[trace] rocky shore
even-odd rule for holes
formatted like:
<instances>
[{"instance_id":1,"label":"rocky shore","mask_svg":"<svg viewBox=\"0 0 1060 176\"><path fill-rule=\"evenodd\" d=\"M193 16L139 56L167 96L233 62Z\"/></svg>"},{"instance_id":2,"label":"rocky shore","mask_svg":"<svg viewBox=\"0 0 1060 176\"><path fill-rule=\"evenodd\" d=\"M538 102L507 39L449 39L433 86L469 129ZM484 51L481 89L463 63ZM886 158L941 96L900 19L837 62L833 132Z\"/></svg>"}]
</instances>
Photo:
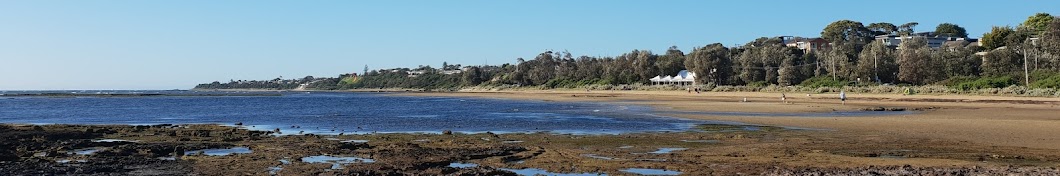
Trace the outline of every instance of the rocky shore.
<instances>
[{"instance_id":1,"label":"rocky shore","mask_svg":"<svg viewBox=\"0 0 1060 176\"><path fill-rule=\"evenodd\" d=\"M567 173L622 175L635 175L634 170L665 171L659 173L693 175L1007 175L1059 175L1060 152L1053 150L997 147L978 147L958 142L930 140L838 135L828 132L760 126L722 125L703 125L690 132L648 133L612 135L573 135L542 133L520 134L472 134L450 133L437 134L293 135L278 135L265 131L253 131L235 127L212 125L93 126L75 125L0 125L0 157L0 175L499 175Z\"/></svg>"}]
</instances>

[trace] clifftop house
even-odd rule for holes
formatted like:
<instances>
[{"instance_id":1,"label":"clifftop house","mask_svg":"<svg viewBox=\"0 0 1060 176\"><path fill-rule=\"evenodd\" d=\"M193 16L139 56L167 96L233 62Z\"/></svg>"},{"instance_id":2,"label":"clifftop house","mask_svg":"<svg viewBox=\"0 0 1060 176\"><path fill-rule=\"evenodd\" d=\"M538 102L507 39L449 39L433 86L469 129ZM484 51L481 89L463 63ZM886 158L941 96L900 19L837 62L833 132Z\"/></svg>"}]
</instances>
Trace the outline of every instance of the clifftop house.
<instances>
[{"instance_id":1,"label":"clifftop house","mask_svg":"<svg viewBox=\"0 0 1060 176\"><path fill-rule=\"evenodd\" d=\"M978 39L958 37L951 36L945 35L938 35L933 32L924 32L918 33L909 36L889 35L880 35L875 37L876 40L883 42L886 46L893 47L898 47L903 40L910 39L914 37L924 37L927 41L927 45L931 48L939 48L943 46L947 43L954 42L968 42L968 44L976 45L980 45L980 44Z\"/></svg>"},{"instance_id":2,"label":"clifftop house","mask_svg":"<svg viewBox=\"0 0 1060 176\"><path fill-rule=\"evenodd\" d=\"M809 38L789 36L779 36L785 46L794 47L802 50L807 53L818 50L830 48L830 42L821 38Z\"/></svg>"}]
</instances>

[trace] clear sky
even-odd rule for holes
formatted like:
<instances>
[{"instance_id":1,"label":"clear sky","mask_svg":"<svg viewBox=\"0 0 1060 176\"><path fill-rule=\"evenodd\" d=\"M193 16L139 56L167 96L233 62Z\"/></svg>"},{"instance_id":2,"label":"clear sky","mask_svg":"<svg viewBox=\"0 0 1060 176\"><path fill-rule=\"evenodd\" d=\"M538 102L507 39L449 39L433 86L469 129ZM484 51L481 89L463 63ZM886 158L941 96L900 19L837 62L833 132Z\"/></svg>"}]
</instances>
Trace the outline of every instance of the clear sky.
<instances>
[{"instance_id":1,"label":"clear sky","mask_svg":"<svg viewBox=\"0 0 1060 176\"><path fill-rule=\"evenodd\" d=\"M830 22L847 19L863 22L920 23L916 31L932 31L938 23L949 22L965 27L971 36L978 37L992 26L1017 25L1035 12L1045 12L1060 16L1060 1L1051 0L961 1L856 1L836 0L814 1L637 1L620 0L578 1L394 1L184 0L161 1L119 0L98 1L82 0L0 0L0 90L76 89L188 89L199 83L245 79L295 78L309 75L333 77L341 73L360 72L366 64L372 69L426 65L439 66L443 63L470 65L512 63L518 57L530 58L545 50L569 51L575 55L613 56L635 49L648 49L660 54L673 44L688 52L691 48L712 43L722 43L728 46L745 43L758 37L788 35L814 37Z\"/></svg>"}]
</instances>

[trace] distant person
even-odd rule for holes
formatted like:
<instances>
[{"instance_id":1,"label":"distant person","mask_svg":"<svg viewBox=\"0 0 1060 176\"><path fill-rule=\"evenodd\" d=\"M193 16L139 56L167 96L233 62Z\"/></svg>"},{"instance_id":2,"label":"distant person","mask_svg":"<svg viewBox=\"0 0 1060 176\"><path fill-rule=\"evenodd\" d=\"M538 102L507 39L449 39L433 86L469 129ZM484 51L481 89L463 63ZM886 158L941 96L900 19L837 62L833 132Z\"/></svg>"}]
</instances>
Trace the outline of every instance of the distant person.
<instances>
[{"instance_id":1,"label":"distant person","mask_svg":"<svg viewBox=\"0 0 1060 176\"><path fill-rule=\"evenodd\" d=\"M841 100L843 105L845 105L846 95L844 91L841 91L839 95L840 100Z\"/></svg>"},{"instance_id":2,"label":"distant person","mask_svg":"<svg viewBox=\"0 0 1060 176\"><path fill-rule=\"evenodd\" d=\"M690 95L692 91L691 92L691 88L687 88L686 86L686 90Z\"/></svg>"},{"instance_id":3,"label":"distant person","mask_svg":"<svg viewBox=\"0 0 1060 176\"><path fill-rule=\"evenodd\" d=\"M786 94L782 93L781 100L786 103Z\"/></svg>"}]
</instances>

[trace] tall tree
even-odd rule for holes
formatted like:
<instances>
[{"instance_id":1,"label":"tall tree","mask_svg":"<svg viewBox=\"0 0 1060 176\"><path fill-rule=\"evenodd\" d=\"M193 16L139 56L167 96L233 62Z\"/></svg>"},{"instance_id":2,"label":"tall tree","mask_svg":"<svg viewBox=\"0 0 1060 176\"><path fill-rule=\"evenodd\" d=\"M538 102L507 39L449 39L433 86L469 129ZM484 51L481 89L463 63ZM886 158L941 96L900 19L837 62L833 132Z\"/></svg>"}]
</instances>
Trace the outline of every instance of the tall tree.
<instances>
[{"instance_id":1,"label":"tall tree","mask_svg":"<svg viewBox=\"0 0 1060 176\"><path fill-rule=\"evenodd\" d=\"M920 24L916 22L911 22L900 25L898 28L898 34L902 36L907 36L911 35L915 33L915 27Z\"/></svg>"},{"instance_id":2,"label":"tall tree","mask_svg":"<svg viewBox=\"0 0 1060 176\"><path fill-rule=\"evenodd\" d=\"M880 22L878 23L872 23L867 26L866 27L873 32L874 35L882 35L893 34L897 32L898 31L898 27L893 24L884 22Z\"/></svg>"},{"instance_id":3,"label":"tall tree","mask_svg":"<svg viewBox=\"0 0 1060 176\"><path fill-rule=\"evenodd\" d=\"M1041 45L1043 50L1050 53L1054 54L1053 58L1056 65L1051 66L1055 69L1060 69L1060 57L1054 55L1060 54L1060 19L1053 19L1049 24L1043 32L1041 39Z\"/></svg>"},{"instance_id":4,"label":"tall tree","mask_svg":"<svg viewBox=\"0 0 1060 176\"><path fill-rule=\"evenodd\" d=\"M895 54L894 50L888 47L883 43L879 41L875 41L866 46L866 47L859 55L857 65L857 78L865 78L864 81L887 82L894 82L894 75L898 70L898 66L896 62Z\"/></svg>"},{"instance_id":5,"label":"tall tree","mask_svg":"<svg viewBox=\"0 0 1060 176\"><path fill-rule=\"evenodd\" d=\"M899 47L899 56L897 62L899 66L898 77L900 81L921 85L935 81L936 77L932 72L933 67L931 59L931 50L927 45L926 39L922 37L912 37L912 38L902 42Z\"/></svg>"},{"instance_id":6,"label":"tall tree","mask_svg":"<svg viewBox=\"0 0 1060 176\"><path fill-rule=\"evenodd\" d=\"M871 31L864 27L862 23L856 21L846 20L841 20L832 23L825 27L821 34L822 38L837 45L851 45L856 51L860 51L860 47L872 40L873 36Z\"/></svg>"},{"instance_id":7,"label":"tall tree","mask_svg":"<svg viewBox=\"0 0 1060 176\"><path fill-rule=\"evenodd\" d=\"M675 46L671 46L667 51L665 55L659 56L656 66L658 67L659 74L664 75L670 75L675 74L681 70L685 69L684 63L685 61L685 54L679 49Z\"/></svg>"},{"instance_id":8,"label":"tall tree","mask_svg":"<svg viewBox=\"0 0 1060 176\"><path fill-rule=\"evenodd\" d=\"M657 55L652 54L652 52L645 50L634 50L627 56L633 60L633 65L634 71L638 77L636 80L639 80L636 82L648 83L649 79L653 77L658 75L658 70L656 66Z\"/></svg>"},{"instance_id":9,"label":"tall tree","mask_svg":"<svg viewBox=\"0 0 1060 176\"><path fill-rule=\"evenodd\" d=\"M835 46L831 49L823 53L821 57L822 65L827 72L834 80L838 80L850 78L853 78L854 72L856 67L854 58L848 53L857 53L852 47L848 46L845 47L841 45L842 46Z\"/></svg>"},{"instance_id":10,"label":"tall tree","mask_svg":"<svg viewBox=\"0 0 1060 176\"><path fill-rule=\"evenodd\" d=\"M999 26L994 26L990 32L983 34L983 36L980 40L982 43L982 45L985 49L990 50L1003 46L1005 46L1007 40L1011 34L1015 32L1012 28L1007 26L1003 27Z\"/></svg>"},{"instance_id":11,"label":"tall tree","mask_svg":"<svg viewBox=\"0 0 1060 176\"><path fill-rule=\"evenodd\" d=\"M714 43L699 48L695 48L686 58L684 66L697 75L696 81L702 83L714 83L718 85L727 84L730 76L729 74L732 73L732 63L730 56L729 49L718 43Z\"/></svg>"},{"instance_id":12,"label":"tall tree","mask_svg":"<svg viewBox=\"0 0 1060 176\"><path fill-rule=\"evenodd\" d=\"M1028 17L1027 20L1020 24L1021 27L1025 27L1031 30L1036 34L1045 31L1048 27L1048 26L1056 17L1053 16L1047 13L1038 13Z\"/></svg>"},{"instance_id":13,"label":"tall tree","mask_svg":"<svg viewBox=\"0 0 1060 176\"><path fill-rule=\"evenodd\" d=\"M955 37L959 37L966 38L968 35L965 28L959 26L955 24L949 23L944 23L940 24L936 27L935 34L940 35L945 35Z\"/></svg>"},{"instance_id":14,"label":"tall tree","mask_svg":"<svg viewBox=\"0 0 1060 176\"><path fill-rule=\"evenodd\" d=\"M947 64L944 66L940 66L944 73L943 75L948 77L963 76L979 76L980 69L982 62L982 58L977 57L972 49L961 45L948 45L943 47L937 52L935 52L936 61Z\"/></svg>"},{"instance_id":15,"label":"tall tree","mask_svg":"<svg viewBox=\"0 0 1060 176\"><path fill-rule=\"evenodd\" d=\"M1018 77L1022 71L1022 57L1018 53L1011 49L999 49L990 51L985 55L983 56L982 65L982 76L1007 76Z\"/></svg>"}]
</instances>

